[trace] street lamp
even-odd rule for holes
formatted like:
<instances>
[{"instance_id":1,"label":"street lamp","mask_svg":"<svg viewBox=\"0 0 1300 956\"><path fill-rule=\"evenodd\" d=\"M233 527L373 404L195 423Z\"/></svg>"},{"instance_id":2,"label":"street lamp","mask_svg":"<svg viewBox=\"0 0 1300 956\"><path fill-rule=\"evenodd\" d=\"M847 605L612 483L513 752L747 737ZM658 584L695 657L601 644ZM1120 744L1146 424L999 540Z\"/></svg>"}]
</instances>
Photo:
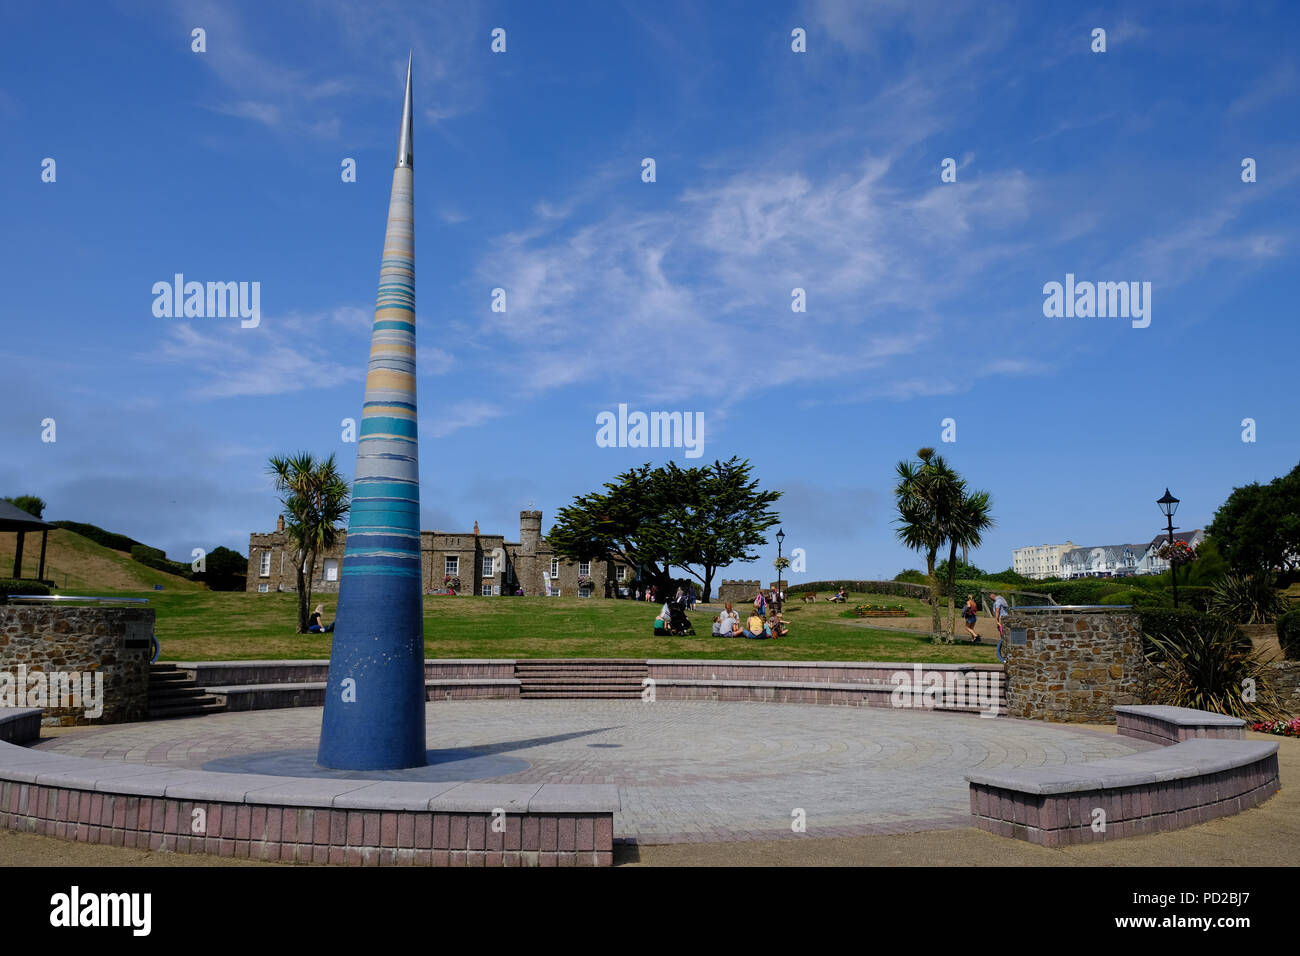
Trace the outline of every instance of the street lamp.
<instances>
[{"instance_id":1,"label":"street lamp","mask_svg":"<svg viewBox=\"0 0 1300 956\"><path fill-rule=\"evenodd\" d=\"M782 595L783 591L782 580L782 549L783 541L785 536L783 530L779 528L776 538L778 542L778 579L777 610L779 614L782 610Z\"/></svg>"},{"instance_id":2,"label":"street lamp","mask_svg":"<svg viewBox=\"0 0 1300 956\"><path fill-rule=\"evenodd\" d=\"M1177 609L1176 580L1176 567L1174 563L1174 548L1172 519L1181 500L1172 496L1167 487L1164 496L1156 502L1167 518L1168 528L1169 561L1171 573L1172 592L1174 608Z\"/></svg>"}]
</instances>

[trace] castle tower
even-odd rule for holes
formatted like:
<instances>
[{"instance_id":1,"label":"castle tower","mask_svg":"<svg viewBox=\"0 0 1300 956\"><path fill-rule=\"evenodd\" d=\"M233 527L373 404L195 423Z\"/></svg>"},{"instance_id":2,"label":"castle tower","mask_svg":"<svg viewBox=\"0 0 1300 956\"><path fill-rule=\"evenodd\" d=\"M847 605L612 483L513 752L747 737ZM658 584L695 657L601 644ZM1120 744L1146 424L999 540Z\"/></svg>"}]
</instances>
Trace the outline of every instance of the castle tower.
<instances>
[{"instance_id":1,"label":"castle tower","mask_svg":"<svg viewBox=\"0 0 1300 956\"><path fill-rule=\"evenodd\" d=\"M540 548L542 511L538 510L523 510L520 514L520 555L535 555Z\"/></svg>"},{"instance_id":2,"label":"castle tower","mask_svg":"<svg viewBox=\"0 0 1300 956\"><path fill-rule=\"evenodd\" d=\"M407 768L426 764L424 658L415 356L412 107L411 66L409 60L396 164L393 177L358 442L357 461L318 756L318 764L333 769L378 770Z\"/></svg>"}]
</instances>

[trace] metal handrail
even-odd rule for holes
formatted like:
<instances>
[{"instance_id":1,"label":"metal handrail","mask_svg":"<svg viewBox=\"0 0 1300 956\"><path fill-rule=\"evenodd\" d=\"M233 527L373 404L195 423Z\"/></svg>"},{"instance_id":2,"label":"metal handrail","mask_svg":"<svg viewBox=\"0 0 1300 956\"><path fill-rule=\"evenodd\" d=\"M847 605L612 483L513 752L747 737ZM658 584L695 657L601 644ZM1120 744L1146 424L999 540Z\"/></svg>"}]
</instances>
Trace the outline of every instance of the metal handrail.
<instances>
[{"instance_id":1,"label":"metal handrail","mask_svg":"<svg viewBox=\"0 0 1300 956\"><path fill-rule=\"evenodd\" d=\"M55 603L64 602L105 603L148 604L148 599L140 598L105 596L92 596L58 595L54 596L40 595L10 595L8 599L11 603L17 602L40 603Z\"/></svg>"}]
</instances>

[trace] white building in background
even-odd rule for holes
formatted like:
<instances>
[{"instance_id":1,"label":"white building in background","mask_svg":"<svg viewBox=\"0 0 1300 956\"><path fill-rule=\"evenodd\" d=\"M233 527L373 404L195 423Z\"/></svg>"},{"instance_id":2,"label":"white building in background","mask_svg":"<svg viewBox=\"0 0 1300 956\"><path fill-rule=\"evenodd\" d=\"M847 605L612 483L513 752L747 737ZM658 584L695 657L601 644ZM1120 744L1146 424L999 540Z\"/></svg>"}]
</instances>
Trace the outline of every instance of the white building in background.
<instances>
[{"instance_id":1,"label":"white building in background","mask_svg":"<svg viewBox=\"0 0 1300 956\"><path fill-rule=\"evenodd\" d=\"M1028 578L1039 579L1061 575L1061 556L1077 547L1068 541L1064 544L1053 545L1049 544L1037 546L1013 549L1013 571Z\"/></svg>"},{"instance_id":2,"label":"white building in background","mask_svg":"<svg viewBox=\"0 0 1300 956\"><path fill-rule=\"evenodd\" d=\"M1166 572L1169 568L1169 562L1156 556L1160 549L1168 543L1169 537L1166 532L1155 537L1147 547L1139 573L1155 574ZM1196 548L1205 540L1204 529L1195 529L1189 533L1174 531L1174 542L1184 541L1191 547Z\"/></svg>"}]
</instances>

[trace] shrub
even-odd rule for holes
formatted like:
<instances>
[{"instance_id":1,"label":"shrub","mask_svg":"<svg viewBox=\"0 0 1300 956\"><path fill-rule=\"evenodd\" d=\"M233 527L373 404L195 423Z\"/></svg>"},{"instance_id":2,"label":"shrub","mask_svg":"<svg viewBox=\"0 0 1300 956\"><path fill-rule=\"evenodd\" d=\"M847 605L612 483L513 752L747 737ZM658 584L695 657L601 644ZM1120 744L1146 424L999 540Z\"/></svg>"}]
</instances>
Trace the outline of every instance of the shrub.
<instances>
[{"instance_id":1,"label":"shrub","mask_svg":"<svg viewBox=\"0 0 1300 956\"><path fill-rule=\"evenodd\" d=\"M49 588L41 582L33 580L6 578L0 578L0 603L6 603L9 596L17 594L28 595L41 595L46 596L50 594Z\"/></svg>"},{"instance_id":2,"label":"shrub","mask_svg":"<svg viewBox=\"0 0 1300 956\"><path fill-rule=\"evenodd\" d=\"M896 576L893 580L897 582L923 585L927 583L927 579L925 573L919 570L913 569L906 569Z\"/></svg>"},{"instance_id":3,"label":"shrub","mask_svg":"<svg viewBox=\"0 0 1300 956\"><path fill-rule=\"evenodd\" d=\"M1261 654L1242 648L1241 643L1214 626L1176 631L1168 635L1148 636L1146 659L1151 671L1150 689L1152 702L1215 712L1252 721L1271 720L1284 715L1274 692ZM1254 695L1250 700L1243 699L1243 689L1248 681L1253 681Z\"/></svg>"},{"instance_id":4,"label":"shrub","mask_svg":"<svg viewBox=\"0 0 1300 956\"><path fill-rule=\"evenodd\" d=\"M821 593L826 592L835 592L842 585L848 592L877 594L889 596L905 597L915 599L925 599L929 597L929 589L927 585L895 581L879 581L842 580L838 581L828 581L806 582L786 587L788 602L791 595L810 591Z\"/></svg>"},{"instance_id":5,"label":"shrub","mask_svg":"<svg viewBox=\"0 0 1300 956\"><path fill-rule=\"evenodd\" d=\"M1015 572L1012 567L1000 572L986 575L985 580L995 582L1018 589L1031 590L1038 590L1037 586L1040 582Z\"/></svg>"},{"instance_id":6,"label":"shrub","mask_svg":"<svg viewBox=\"0 0 1300 956\"><path fill-rule=\"evenodd\" d=\"M1149 643L1153 638L1166 639L1182 633L1195 631L1219 636L1246 652L1250 651L1253 645L1249 636L1243 634L1231 621L1191 609L1147 608L1139 611L1139 624L1144 640L1144 647L1149 647Z\"/></svg>"},{"instance_id":7,"label":"shrub","mask_svg":"<svg viewBox=\"0 0 1300 956\"><path fill-rule=\"evenodd\" d=\"M193 578L194 574L191 565L166 559L164 552L159 549L140 544L131 546L130 552L132 559L148 567L171 574L187 578Z\"/></svg>"},{"instance_id":8,"label":"shrub","mask_svg":"<svg viewBox=\"0 0 1300 956\"><path fill-rule=\"evenodd\" d=\"M133 547L141 543L124 535L112 533L93 525L70 521L52 521L53 526L69 530L110 549L126 552L130 552Z\"/></svg>"},{"instance_id":9,"label":"shrub","mask_svg":"<svg viewBox=\"0 0 1300 956\"><path fill-rule=\"evenodd\" d=\"M1102 596L1098 603L1105 606L1130 605L1137 609L1149 608L1172 608L1172 600L1169 595L1164 592L1141 588L1132 588L1127 590L1116 591Z\"/></svg>"},{"instance_id":10,"label":"shrub","mask_svg":"<svg viewBox=\"0 0 1300 956\"><path fill-rule=\"evenodd\" d=\"M1275 590L1276 576L1273 572L1260 572L1252 575L1226 574L1212 589L1213 593L1209 603L1213 613L1239 623L1270 623L1290 608L1287 600Z\"/></svg>"},{"instance_id":11,"label":"shrub","mask_svg":"<svg viewBox=\"0 0 1300 956\"><path fill-rule=\"evenodd\" d=\"M1279 644L1286 659L1291 660L1300 660L1300 608L1281 615L1276 622Z\"/></svg>"},{"instance_id":12,"label":"shrub","mask_svg":"<svg viewBox=\"0 0 1300 956\"><path fill-rule=\"evenodd\" d=\"M1185 607L1205 613L1210 612L1211 602L1215 588L1207 586L1185 586L1179 585L1177 589L1178 604L1180 608ZM1168 588L1164 592L1169 595ZM1170 604L1173 599L1170 595Z\"/></svg>"}]
</instances>

